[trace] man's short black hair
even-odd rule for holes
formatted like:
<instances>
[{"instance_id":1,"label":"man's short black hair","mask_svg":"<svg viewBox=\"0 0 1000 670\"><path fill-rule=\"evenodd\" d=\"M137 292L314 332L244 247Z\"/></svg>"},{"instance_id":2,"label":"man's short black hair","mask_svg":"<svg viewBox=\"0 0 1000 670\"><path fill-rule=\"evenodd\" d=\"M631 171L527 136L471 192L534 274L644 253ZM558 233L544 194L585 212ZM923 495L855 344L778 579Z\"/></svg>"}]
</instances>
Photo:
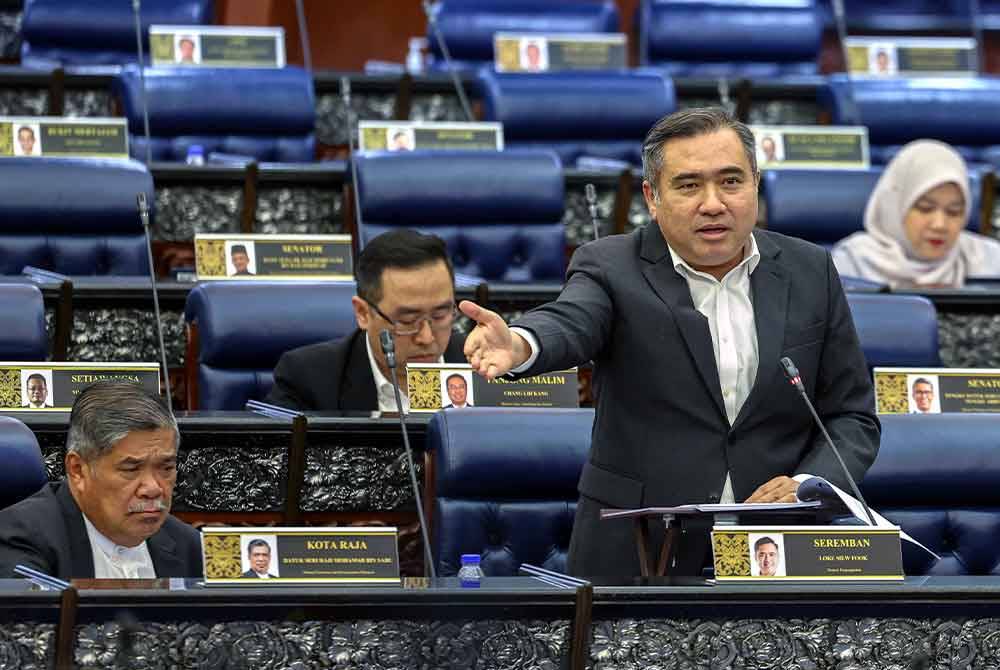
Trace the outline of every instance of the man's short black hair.
<instances>
[{"instance_id":1,"label":"man's short black hair","mask_svg":"<svg viewBox=\"0 0 1000 670\"><path fill-rule=\"evenodd\" d=\"M395 140L401 137L406 138L407 134L405 130L398 130L393 133L393 140Z\"/></svg>"},{"instance_id":2,"label":"man's short black hair","mask_svg":"<svg viewBox=\"0 0 1000 670\"><path fill-rule=\"evenodd\" d=\"M451 380L456 378L462 381L465 386L468 387L468 382L462 374L458 373L454 373L446 378L446 387L450 382Z\"/></svg>"},{"instance_id":3,"label":"man's short black hair","mask_svg":"<svg viewBox=\"0 0 1000 670\"><path fill-rule=\"evenodd\" d=\"M47 382L45 376L39 373L34 373L29 375L25 382L26 386L34 379L40 380L47 388Z\"/></svg>"},{"instance_id":4,"label":"man's short black hair","mask_svg":"<svg viewBox=\"0 0 1000 670\"><path fill-rule=\"evenodd\" d=\"M918 384L925 384L931 386L933 390L933 384L930 380L926 378L920 377L915 380L912 385L910 389L915 389Z\"/></svg>"},{"instance_id":5,"label":"man's short black hair","mask_svg":"<svg viewBox=\"0 0 1000 670\"><path fill-rule=\"evenodd\" d=\"M271 553L271 549L269 543L263 539L257 538L250 541L247 546L247 553L248 557L252 555L253 549L256 547L262 546L266 548L269 554Z\"/></svg>"},{"instance_id":6,"label":"man's short black hair","mask_svg":"<svg viewBox=\"0 0 1000 670\"><path fill-rule=\"evenodd\" d=\"M231 247L231 252L230 250L231 255L238 253L243 253L244 255L248 255L247 249L245 245L240 244L236 244Z\"/></svg>"},{"instance_id":7,"label":"man's short black hair","mask_svg":"<svg viewBox=\"0 0 1000 670\"><path fill-rule=\"evenodd\" d=\"M444 262L453 281L454 272L444 240L434 235L427 235L408 229L402 229L384 233L371 240L359 254L357 266L355 271L358 296L372 303L377 303L383 298L381 278L384 270L388 268L410 269L430 265L440 261Z\"/></svg>"},{"instance_id":8,"label":"man's short black hair","mask_svg":"<svg viewBox=\"0 0 1000 670\"><path fill-rule=\"evenodd\" d=\"M759 551L761 546L766 544L770 544L774 545L777 550L778 545L777 542L768 536L766 536L757 540L754 545L754 551L755 553Z\"/></svg>"}]
</instances>

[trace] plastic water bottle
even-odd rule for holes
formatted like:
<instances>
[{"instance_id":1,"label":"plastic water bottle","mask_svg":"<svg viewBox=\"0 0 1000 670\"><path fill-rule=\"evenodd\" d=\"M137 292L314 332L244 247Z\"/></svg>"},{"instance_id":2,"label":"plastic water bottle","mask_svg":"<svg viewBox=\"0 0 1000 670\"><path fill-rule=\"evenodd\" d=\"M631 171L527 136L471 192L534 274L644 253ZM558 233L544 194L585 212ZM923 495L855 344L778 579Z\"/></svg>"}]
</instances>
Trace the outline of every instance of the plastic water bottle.
<instances>
[{"instance_id":1,"label":"plastic water bottle","mask_svg":"<svg viewBox=\"0 0 1000 670\"><path fill-rule=\"evenodd\" d=\"M186 164L191 165L204 165L205 163L204 148L200 145L191 145L188 150L186 157Z\"/></svg>"},{"instance_id":2,"label":"plastic water bottle","mask_svg":"<svg viewBox=\"0 0 1000 670\"><path fill-rule=\"evenodd\" d=\"M423 74L425 67L425 59L424 52L427 48L427 40L422 37L414 37L409 39L408 46L409 50L406 57L406 69L410 74L415 75Z\"/></svg>"},{"instance_id":3,"label":"plastic water bottle","mask_svg":"<svg viewBox=\"0 0 1000 670\"><path fill-rule=\"evenodd\" d=\"M466 588L478 588L480 587L483 574L480 567L480 556L477 554L463 554L461 557L461 567L458 573L461 587Z\"/></svg>"}]
</instances>

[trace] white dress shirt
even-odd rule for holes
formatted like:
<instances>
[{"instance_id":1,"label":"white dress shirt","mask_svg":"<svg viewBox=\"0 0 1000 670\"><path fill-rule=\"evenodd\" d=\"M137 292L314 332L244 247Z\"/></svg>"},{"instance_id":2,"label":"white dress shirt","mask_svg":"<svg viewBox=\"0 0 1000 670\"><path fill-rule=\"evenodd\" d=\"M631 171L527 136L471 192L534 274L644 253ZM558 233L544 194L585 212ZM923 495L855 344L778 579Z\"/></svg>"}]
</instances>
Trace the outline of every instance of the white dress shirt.
<instances>
[{"instance_id":1,"label":"white dress shirt","mask_svg":"<svg viewBox=\"0 0 1000 670\"><path fill-rule=\"evenodd\" d=\"M377 390L378 408L380 412L398 412L395 398L395 394L392 382L381 371L375 359L367 331L365 337L367 353L375 384ZM401 402L403 407L402 413L409 413L409 404L406 386L400 385ZM443 355L438 358L438 363L444 363Z\"/></svg>"},{"instance_id":2,"label":"white dress shirt","mask_svg":"<svg viewBox=\"0 0 1000 670\"><path fill-rule=\"evenodd\" d=\"M92 551L96 578L121 579L150 579L156 577L154 566L145 541L135 547L126 547L116 544L99 532L85 515L84 520Z\"/></svg>"}]
</instances>

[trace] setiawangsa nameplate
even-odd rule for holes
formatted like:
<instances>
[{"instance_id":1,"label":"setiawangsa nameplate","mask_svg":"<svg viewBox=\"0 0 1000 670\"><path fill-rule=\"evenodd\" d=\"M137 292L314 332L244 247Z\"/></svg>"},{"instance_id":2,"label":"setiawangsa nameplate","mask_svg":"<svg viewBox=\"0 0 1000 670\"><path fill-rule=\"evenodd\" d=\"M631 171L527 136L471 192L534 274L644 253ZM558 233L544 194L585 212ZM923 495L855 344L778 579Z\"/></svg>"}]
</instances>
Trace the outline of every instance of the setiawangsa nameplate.
<instances>
[{"instance_id":1,"label":"setiawangsa nameplate","mask_svg":"<svg viewBox=\"0 0 1000 670\"><path fill-rule=\"evenodd\" d=\"M70 410L80 392L96 382L106 380L126 381L138 384L151 393L160 394L160 366L156 363L100 363L36 362L0 362L0 412L23 411L39 412L46 411L65 412Z\"/></svg>"},{"instance_id":2,"label":"setiawangsa nameplate","mask_svg":"<svg viewBox=\"0 0 1000 670\"><path fill-rule=\"evenodd\" d=\"M576 369L553 372L515 380L507 377L488 380L473 372L470 365L456 364L428 364L407 364L407 389L411 412L435 412L442 409L474 407L525 407L548 408L579 408L578 374Z\"/></svg>"}]
</instances>

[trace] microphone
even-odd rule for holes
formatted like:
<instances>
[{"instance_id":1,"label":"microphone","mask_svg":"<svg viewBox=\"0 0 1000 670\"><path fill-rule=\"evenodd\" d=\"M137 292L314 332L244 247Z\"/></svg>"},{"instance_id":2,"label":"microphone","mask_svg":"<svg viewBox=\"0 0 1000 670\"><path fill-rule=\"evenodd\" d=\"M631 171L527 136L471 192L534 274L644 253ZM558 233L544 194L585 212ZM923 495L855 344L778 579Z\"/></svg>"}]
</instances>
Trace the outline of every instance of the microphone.
<instances>
[{"instance_id":1,"label":"microphone","mask_svg":"<svg viewBox=\"0 0 1000 670\"><path fill-rule=\"evenodd\" d=\"M158 292L152 250L149 210L145 192L140 191L137 195L137 202L139 217L145 233L146 247L149 266L149 273L153 300L156 329L166 394L168 409L173 415L172 397L169 376L169 369L165 349L163 331L159 307Z\"/></svg>"},{"instance_id":2,"label":"microphone","mask_svg":"<svg viewBox=\"0 0 1000 670\"><path fill-rule=\"evenodd\" d=\"M872 527L878 526L870 508L866 502L834 443L830 437L807 394L797 368L790 358L782 357L780 361L783 371L788 380L800 393L805 403L809 409L816 424L820 429L828 445L838 461L855 496L863 507Z\"/></svg>"},{"instance_id":3,"label":"microphone","mask_svg":"<svg viewBox=\"0 0 1000 670\"><path fill-rule=\"evenodd\" d=\"M151 137L146 87L144 71L145 69L145 60L143 46L140 13L141 15L141 0L132 0L137 46L138 66L140 78L140 94L143 117L145 144L146 142L146 150L145 152L146 158L145 162L148 168L152 162L151 143Z\"/></svg>"},{"instance_id":4,"label":"microphone","mask_svg":"<svg viewBox=\"0 0 1000 670\"><path fill-rule=\"evenodd\" d=\"M310 44L308 29L303 2L303 0L296 0L296 11L300 36L301 47L303 51L303 61L306 72L312 73L312 68Z\"/></svg>"},{"instance_id":5,"label":"microphone","mask_svg":"<svg viewBox=\"0 0 1000 670\"><path fill-rule=\"evenodd\" d=\"M594 233L594 240L600 239L600 222L597 207L597 199L596 190L593 184L588 182L585 186L585 195Z\"/></svg>"},{"instance_id":6,"label":"microphone","mask_svg":"<svg viewBox=\"0 0 1000 670\"><path fill-rule=\"evenodd\" d=\"M402 407L401 396L396 375L396 355L393 335L388 329L382 329L379 335L380 344L385 354L387 363L390 369L390 377L392 382L404 444L406 452L412 489L417 510L424 550L425 561L431 578L436 578L436 574L421 496L416 476L415 462L410 444Z\"/></svg>"},{"instance_id":7,"label":"microphone","mask_svg":"<svg viewBox=\"0 0 1000 670\"><path fill-rule=\"evenodd\" d=\"M340 95L347 114L349 161L351 169L355 226L355 240L361 239L362 212L361 211L357 167L355 161L355 124L354 115L351 105L351 85L349 77L343 76L339 79L340 87Z\"/></svg>"},{"instance_id":8,"label":"microphone","mask_svg":"<svg viewBox=\"0 0 1000 670\"><path fill-rule=\"evenodd\" d=\"M436 13L429 0L423 0L422 7L436 41L444 59L446 68L451 75L452 81L467 121L471 122L475 120L468 100L465 93L457 72L454 67L447 45L438 27L436 20Z\"/></svg>"}]
</instances>

